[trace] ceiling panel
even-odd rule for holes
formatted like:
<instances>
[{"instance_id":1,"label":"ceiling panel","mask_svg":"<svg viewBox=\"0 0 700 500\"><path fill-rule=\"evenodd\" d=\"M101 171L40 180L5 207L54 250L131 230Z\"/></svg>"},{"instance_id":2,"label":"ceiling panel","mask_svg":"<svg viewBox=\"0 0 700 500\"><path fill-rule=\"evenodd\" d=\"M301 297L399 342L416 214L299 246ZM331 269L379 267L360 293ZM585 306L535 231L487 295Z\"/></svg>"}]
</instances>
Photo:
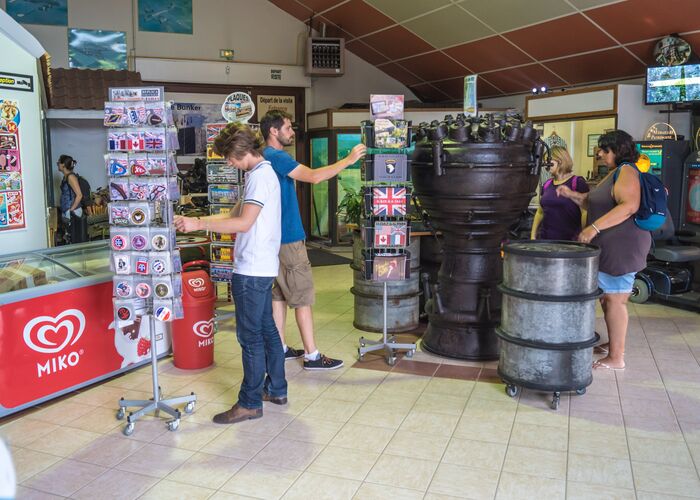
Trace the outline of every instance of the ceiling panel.
<instances>
[{"instance_id":1,"label":"ceiling panel","mask_svg":"<svg viewBox=\"0 0 700 500\"><path fill-rule=\"evenodd\" d=\"M406 27L437 48L445 47L471 41L494 33L456 5L452 6L436 11L419 18L403 23Z\"/></svg>"},{"instance_id":2,"label":"ceiling panel","mask_svg":"<svg viewBox=\"0 0 700 500\"><path fill-rule=\"evenodd\" d=\"M385 55L392 59L399 59L426 52L433 51L435 48L402 26L398 25L396 26L376 33L363 38L362 41L371 46L379 48Z\"/></svg>"},{"instance_id":3,"label":"ceiling panel","mask_svg":"<svg viewBox=\"0 0 700 500\"><path fill-rule=\"evenodd\" d=\"M323 14L323 16L344 30L356 37L370 33L395 24L391 19L361 0L351 0Z\"/></svg>"},{"instance_id":4,"label":"ceiling panel","mask_svg":"<svg viewBox=\"0 0 700 500\"><path fill-rule=\"evenodd\" d=\"M533 64L528 66L487 73L484 75L492 84L499 88L505 93L523 92L532 88L544 85L548 87L555 87L562 86L566 83L539 64Z\"/></svg>"},{"instance_id":5,"label":"ceiling panel","mask_svg":"<svg viewBox=\"0 0 700 500\"><path fill-rule=\"evenodd\" d=\"M619 2L621 0L570 0L571 3L577 8L581 10L587 9L595 7L599 7L608 4Z\"/></svg>"},{"instance_id":6,"label":"ceiling panel","mask_svg":"<svg viewBox=\"0 0 700 500\"><path fill-rule=\"evenodd\" d=\"M533 62L533 59L527 55L500 36L495 36L446 49L443 51L467 67L475 73L501 68L525 64Z\"/></svg>"},{"instance_id":7,"label":"ceiling panel","mask_svg":"<svg viewBox=\"0 0 700 500\"><path fill-rule=\"evenodd\" d=\"M477 80L477 96L479 99L489 97L493 97L502 96L503 92L498 89L485 80L484 77L479 77Z\"/></svg>"},{"instance_id":8,"label":"ceiling panel","mask_svg":"<svg viewBox=\"0 0 700 500\"><path fill-rule=\"evenodd\" d=\"M344 0L292 0L290 3L296 2L304 4L308 8L315 13L319 13L328 9L342 2Z\"/></svg>"},{"instance_id":9,"label":"ceiling panel","mask_svg":"<svg viewBox=\"0 0 700 500\"><path fill-rule=\"evenodd\" d=\"M630 0L623 2L606 6L585 13L620 42L626 43L654 38L659 38L672 33L679 33L697 30L700 24L700 0L677 0L661 2L657 0Z\"/></svg>"},{"instance_id":10,"label":"ceiling panel","mask_svg":"<svg viewBox=\"0 0 700 500\"><path fill-rule=\"evenodd\" d=\"M386 57L367 45L361 40L357 40L346 43L346 48L364 60L374 65L378 65L388 61L387 57Z\"/></svg>"},{"instance_id":11,"label":"ceiling panel","mask_svg":"<svg viewBox=\"0 0 700 500\"><path fill-rule=\"evenodd\" d=\"M539 60L555 58L587 51L600 49L616 45L613 39L598 28L581 14L574 14L526 28L509 32L503 35L526 52ZM547 38L547 42L543 43L543 37Z\"/></svg>"},{"instance_id":12,"label":"ceiling panel","mask_svg":"<svg viewBox=\"0 0 700 500\"><path fill-rule=\"evenodd\" d=\"M300 20L304 20L308 19L312 15L312 11L295 1L283 0L270 0L271 3Z\"/></svg>"},{"instance_id":13,"label":"ceiling panel","mask_svg":"<svg viewBox=\"0 0 700 500\"><path fill-rule=\"evenodd\" d=\"M431 84L427 83L423 83L418 85L409 87L411 91L419 97L423 101L434 102L438 102L451 100L450 97L435 87Z\"/></svg>"},{"instance_id":14,"label":"ceiling panel","mask_svg":"<svg viewBox=\"0 0 700 500\"><path fill-rule=\"evenodd\" d=\"M409 87L432 83L418 87L425 97L444 92L451 97L461 92L461 79L465 74L480 73L479 96L525 93L534 85L546 85L553 88L635 78L643 74L645 65L653 64L653 46L663 36L677 32L690 43L695 53L700 53L700 0L359 0L269 0L305 23L315 11L312 27L317 30L325 23L327 35L346 38L347 49Z\"/></svg>"},{"instance_id":15,"label":"ceiling panel","mask_svg":"<svg viewBox=\"0 0 700 500\"><path fill-rule=\"evenodd\" d=\"M469 11L496 31L501 32L518 28L575 12L573 8L563 0L464 0L459 6ZM552 39L549 43L556 43Z\"/></svg>"},{"instance_id":16,"label":"ceiling panel","mask_svg":"<svg viewBox=\"0 0 700 500\"><path fill-rule=\"evenodd\" d=\"M621 47L614 49L557 60L544 63L550 69L573 84L600 81L639 76L645 74L645 66Z\"/></svg>"},{"instance_id":17,"label":"ceiling panel","mask_svg":"<svg viewBox=\"0 0 700 500\"><path fill-rule=\"evenodd\" d=\"M388 16L399 22L412 18L430 11L451 4L450 0L364 0L369 4L381 11Z\"/></svg>"},{"instance_id":18,"label":"ceiling panel","mask_svg":"<svg viewBox=\"0 0 700 500\"><path fill-rule=\"evenodd\" d=\"M413 85L421 82L421 79L416 76L412 74L404 68L398 63L390 63L390 64L379 66L379 70L380 69L393 78L407 86Z\"/></svg>"},{"instance_id":19,"label":"ceiling panel","mask_svg":"<svg viewBox=\"0 0 700 500\"><path fill-rule=\"evenodd\" d=\"M455 78L438 82L433 82L432 85L448 95L450 99L455 100L463 100L464 88L464 78L462 77Z\"/></svg>"},{"instance_id":20,"label":"ceiling panel","mask_svg":"<svg viewBox=\"0 0 700 500\"><path fill-rule=\"evenodd\" d=\"M436 52L406 59L401 61L401 65L426 81L440 80L458 76L463 76L467 74L467 70L441 52Z\"/></svg>"}]
</instances>

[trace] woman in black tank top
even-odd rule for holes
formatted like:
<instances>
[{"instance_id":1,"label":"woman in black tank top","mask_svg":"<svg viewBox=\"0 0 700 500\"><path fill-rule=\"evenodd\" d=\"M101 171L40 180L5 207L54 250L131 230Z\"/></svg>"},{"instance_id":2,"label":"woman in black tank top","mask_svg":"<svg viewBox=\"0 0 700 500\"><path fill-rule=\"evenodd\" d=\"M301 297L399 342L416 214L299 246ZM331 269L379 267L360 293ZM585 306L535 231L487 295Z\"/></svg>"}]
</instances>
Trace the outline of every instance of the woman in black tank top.
<instances>
[{"instance_id":1,"label":"woman in black tank top","mask_svg":"<svg viewBox=\"0 0 700 500\"><path fill-rule=\"evenodd\" d=\"M591 193L577 193L561 185L557 190L557 194L571 199L583 208L588 208L588 225L580 232L579 242L597 244L601 250L599 265L599 284L604 292L601 300L609 341L598 347L599 351L608 355L594 363L594 367L620 371L625 368L624 354L627 329L629 320L627 306L634 274L646 267L646 258L651 246L650 232L639 229L634 223L633 217L639 207L641 191L638 172L634 166L639 156L631 136L624 131L616 130L602 135L598 142L598 156L608 166L610 173ZM616 181L614 172L619 169Z\"/></svg>"}]
</instances>

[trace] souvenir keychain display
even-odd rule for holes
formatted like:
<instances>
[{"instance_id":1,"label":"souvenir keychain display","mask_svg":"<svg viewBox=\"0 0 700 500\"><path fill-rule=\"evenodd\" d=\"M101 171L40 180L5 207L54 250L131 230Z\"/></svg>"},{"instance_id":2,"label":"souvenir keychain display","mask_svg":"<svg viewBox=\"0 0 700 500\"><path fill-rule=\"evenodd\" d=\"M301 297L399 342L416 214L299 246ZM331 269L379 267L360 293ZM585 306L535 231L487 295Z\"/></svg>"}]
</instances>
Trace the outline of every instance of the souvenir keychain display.
<instances>
[{"instance_id":1,"label":"souvenir keychain display","mask_svg":"<svg viewBox=\"0 0 700 500\"><path fill-rule=\"evenodd\" d=\"M208 197L211 215L230 212L235 206L243 189L243 177L238 169L227 164L223 157L216 155L213 150L213 141L228 123L213 123L206 125L207 149L207 167ZM211 243L210 258L211 263L210 274L212 281L230 283L233 272L235 234L229 234L210 232Z\"/></svg>"},{"instance_id":2,"label":"souvenir keychain display","mask_svg":"<svg viewBox=\"0 0 700 500\"><path fill-rule=\"evenodd\" d=\"M162 400L158 380L156 344L165 331L163 324L183 317L181 272L182 266L173 223L173 205L179 198L174 152L177 148L177 131L173 126L170 104L165 101L163 87L134 87L129 88L110 88L109 102L105 102L104 123L107 128L107 151L105 165L109 178L110 203L108 209L110 226L111 267L115 275L113 279L113 301L115 317L115 329L133 329L138 324L138 355L146 360L149 353L153 369L154 398L150 400L120 400L117 419L127 418L127 423L123 431L126 436L134 432L135 420L148 413L160 410L174 418L167 423L170 431L179 428L180 411L170 405L185 404L185 412L194 410L195 394ZM126 409L130 407L141 408L126 417ZM141 335L144 326L148 326L148 334Z\"/></svg>"},{"instance_id":3,"label":"souvenir keychain display","mask_svg":"<svg viewBox=\"0 0 700 500\"><path fill-rule=\"evenodd\" d=\"M387 95L371 95L370 100L371 120L362 122L362 139L368 150L362 168L363 191L364 200L361 232L364 245L362 270L365 280L383 282L383 339L379 341L368 340L361 336L358 352L361 361L367 352L385 350L387 364L393 365L396 361L396 349L407 350L406 357L412 357L416 348L415 344L399 343L387 333L388 282L408 280L410 276L410 253L407 248L410 241L410 225L407 217L410 195L408 150L411 145L411 124L403 117L403 96Z\"/></svg>"}]
</instances>

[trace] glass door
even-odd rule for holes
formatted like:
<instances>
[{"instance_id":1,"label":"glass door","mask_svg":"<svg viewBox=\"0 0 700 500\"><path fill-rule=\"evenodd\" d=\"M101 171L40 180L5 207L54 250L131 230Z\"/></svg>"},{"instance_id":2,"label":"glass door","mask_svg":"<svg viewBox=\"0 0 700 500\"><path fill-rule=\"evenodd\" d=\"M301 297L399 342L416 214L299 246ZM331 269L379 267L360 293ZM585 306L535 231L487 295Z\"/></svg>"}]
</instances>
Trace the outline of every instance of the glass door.
<instances>
[{"instance_id":1,"label":"glass door","mask_svg":"<svg viewBox=\"0 0 700 500\"><path fill-rule=\"evenodd\" d=\"M337 177L337 196L332 211L336 226L336 237L338 241L352 241L352 233L347 230L345 221L337 217L338 205L341 203L347 192L358 192L361 187L361 165L362 159L342 171ZM360 133L338 133L336 136L336 143L337 159L341 159L348 155L353 147L362 141Z\"/></svg>"},{"instance_id":2,"label":"glass door","mask_svg":"<svg viewBox=\"0 0 700 500\"><path fill-rule=\"evenodd\" d=\"M329 212L329 187L328 182L322 182L311 186L311 237L323 239L330 239ZM310 168L314 169L329 165L329 141L328 137L312 137L310 140Z\"/></svg>"}]
</instances>

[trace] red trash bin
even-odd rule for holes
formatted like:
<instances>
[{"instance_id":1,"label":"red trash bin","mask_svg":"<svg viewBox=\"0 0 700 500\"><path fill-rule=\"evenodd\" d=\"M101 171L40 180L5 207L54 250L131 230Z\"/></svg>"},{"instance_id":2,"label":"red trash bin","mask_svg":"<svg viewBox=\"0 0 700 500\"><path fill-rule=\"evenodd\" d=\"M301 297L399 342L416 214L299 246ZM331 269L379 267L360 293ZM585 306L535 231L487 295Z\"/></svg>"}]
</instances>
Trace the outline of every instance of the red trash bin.
<instances>
[{"instance_id":1,"label":"red trash bin","mask_svg":"<svg viewBox=\"0 0 700 500\"><path fill-rule=\"evenodd\" d=\"M201 269L187 271L188 268L209 266L209 261L192 261L183 266L182 282L183 286L183 302L184 318L173 322L172 341L174 365L182 369L200 369L210 366L214 359L214 307L216 300L215 289L208 273Z\"/></svg>"}]
</instances>

